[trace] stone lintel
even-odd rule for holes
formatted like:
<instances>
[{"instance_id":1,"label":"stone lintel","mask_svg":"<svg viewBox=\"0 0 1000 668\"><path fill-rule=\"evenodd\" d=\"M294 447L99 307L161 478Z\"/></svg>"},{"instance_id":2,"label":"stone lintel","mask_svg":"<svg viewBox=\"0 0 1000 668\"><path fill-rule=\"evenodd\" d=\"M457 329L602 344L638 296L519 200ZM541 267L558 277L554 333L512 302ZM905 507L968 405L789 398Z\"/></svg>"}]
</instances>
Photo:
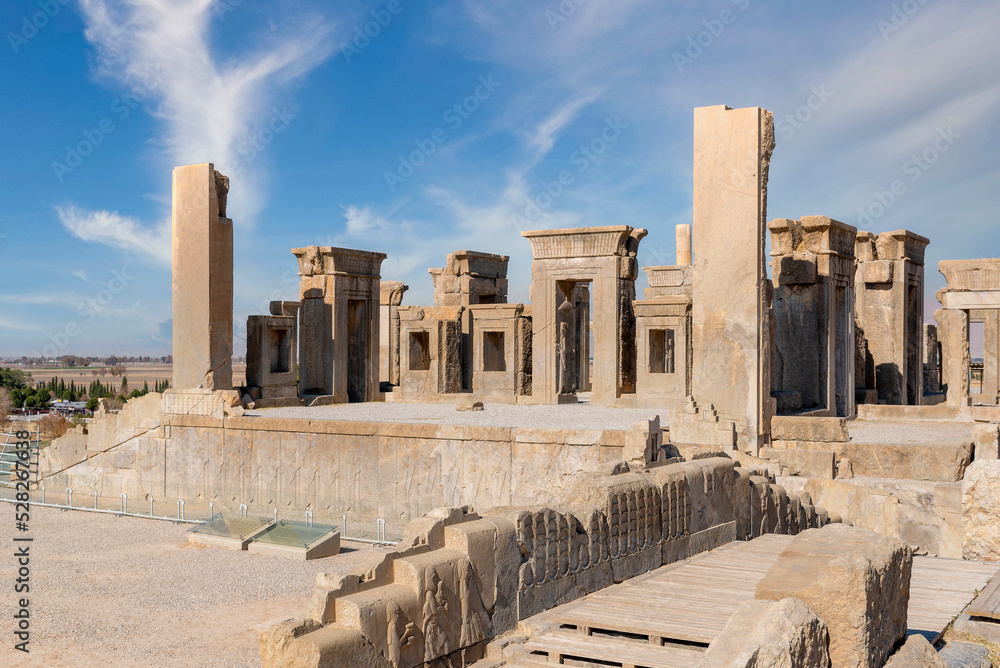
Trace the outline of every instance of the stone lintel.
<instances>
[{"instance_id":1,"label":"stone lintel","mask_svg":"<svg viewBox=\"0 0 1000 668\"><path fill-rule=\"evenodd\" d=\"M292 249L291 253L297 257L300 267L299 276L334 275L343 275L372 278L380 278L381 263L388 257L383 253L333 247L310 246L306 248Z\"/></svg>"},{"instance_id":2,"label":"stone lintel","mask_svg":"<svg viewBox=\"0 0 1000 668\"><path fill-rule=\"evenodd\" d=\"M528 239L531 244L534 259L539 260L569 258L627 256L634 255L639 242L648 232L644 229L624 225L616 226L530 231L522 232L522 236Z\"/></svg>"},{"instance_id":3,"label":"stone lintel","mask_svg":"<svg viewBox=\"0 0 1000 668\"><path fill-rule=\"evenodd\" d=\"M956 260L940 261L939 270L944 276L947 282L947 288L945 292L972 291L1000 291L1000 258L990 259Z\"/></svg>"}]
</instances>

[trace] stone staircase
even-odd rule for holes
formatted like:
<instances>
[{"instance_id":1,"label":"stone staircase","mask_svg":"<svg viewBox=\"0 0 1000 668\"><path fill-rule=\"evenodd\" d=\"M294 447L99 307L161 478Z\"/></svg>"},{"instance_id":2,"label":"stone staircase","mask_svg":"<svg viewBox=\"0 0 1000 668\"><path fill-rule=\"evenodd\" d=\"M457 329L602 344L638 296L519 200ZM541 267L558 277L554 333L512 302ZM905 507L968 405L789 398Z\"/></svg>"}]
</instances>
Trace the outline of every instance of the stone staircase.
<instances>
[{"instance_id":1,"label":"stone staircase","mask_svg":"<svg viewBox=\"0 0 1000 668\"><path fill-rule=\"evenodd\" d=\"M602 631L601 635L587 635L584 629L571 630L562 628L544 634L527 642L519 656L509 663L510 668L541 668L570 662L574 665L610 666L624 668L697 668L702 660L706 647L676 643L668 638L638 636L634 633Z\"/></svg>"}]
</instances>

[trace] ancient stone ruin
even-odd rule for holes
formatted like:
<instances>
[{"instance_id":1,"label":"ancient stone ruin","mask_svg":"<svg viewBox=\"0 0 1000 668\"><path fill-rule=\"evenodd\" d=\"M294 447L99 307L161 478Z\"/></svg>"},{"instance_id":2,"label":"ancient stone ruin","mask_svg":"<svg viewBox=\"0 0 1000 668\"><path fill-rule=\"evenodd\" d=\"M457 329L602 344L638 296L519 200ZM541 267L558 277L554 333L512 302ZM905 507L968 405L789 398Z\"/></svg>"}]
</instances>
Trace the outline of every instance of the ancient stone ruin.
<instances>
[{"instance_id":1,"label":"ancient stone ruin","mask_svg":"<svg viewBox=\"0 0 1000 668\"><path fill-rule=\"evenodd\" d=\"M933 324L924 322L924 260L930 240L906 230L873 234L820 214L767 221L767 182L776 137L769 111L718 106L694 110L693 221L670 231L611 225L523 232L523 254L532 253L530 303L508 302L508 257L475 250L442 251L444 267L430 270L433 304L406 304L409 287L384 272L385 253L313 245L294 248L300 291L247 320L247 384L233 388L233 234L225 200L241 190L207 163L174 170L174 387L134 400L55 441L40 457L44 482L105 498L182 499L228 515L307 515L331 524L344 518L409 522L402 541L374 549L346 576L320 575L310 608L260 636L265 668L317 668L321 666L529 668L556 664L619 667L829 667L936 666L948 656L931 646L970 602L979 608L970 625L1000 616L1000 593L988 588L1000 551L1000 259L942 261L938 268L947 280ZM671 234L677 241L676 266L639 266L641 240ZM986 342L981 362L970 353L970 329L981 324ZM644 272L649 286L638 295L636 282Z\"/></svg>"}]
</instances>

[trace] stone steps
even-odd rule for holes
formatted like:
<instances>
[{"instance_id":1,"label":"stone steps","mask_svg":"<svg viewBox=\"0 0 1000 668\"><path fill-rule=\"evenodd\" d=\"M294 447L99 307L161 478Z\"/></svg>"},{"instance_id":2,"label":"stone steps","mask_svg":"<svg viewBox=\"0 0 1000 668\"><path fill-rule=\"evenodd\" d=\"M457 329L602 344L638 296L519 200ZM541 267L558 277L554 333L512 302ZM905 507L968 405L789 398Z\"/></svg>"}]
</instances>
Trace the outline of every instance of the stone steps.
<instances>
[{"instance_id":1,"label":"stone steps","mask_svg":"<svg viewBox=\"0 0 1000 668\"><path fill-rule=\"evenodd\" d=\"M658 646L617 637L600 637L562 631L554 631L542 635L526 643L523 654L515 660L514 666L544 666L562 663L567 657L577 661L592 661L601 665L618 666L622 668L697 668L704 655L704 649L690 649L673 646Z\"/></svg>"}]
</instances>

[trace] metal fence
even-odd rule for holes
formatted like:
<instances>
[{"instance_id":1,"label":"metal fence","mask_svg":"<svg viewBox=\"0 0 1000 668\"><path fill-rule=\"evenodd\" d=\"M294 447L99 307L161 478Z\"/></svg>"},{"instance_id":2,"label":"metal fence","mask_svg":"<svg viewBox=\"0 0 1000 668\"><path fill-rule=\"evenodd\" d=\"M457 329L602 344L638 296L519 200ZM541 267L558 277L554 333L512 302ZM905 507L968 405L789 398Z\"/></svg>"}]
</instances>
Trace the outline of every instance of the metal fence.
<instances>
[{"instance_id":1,"label":"metal fence","mask_svg":"<svg viewBox=\"0 0 1000 668\"><path fill-rule=\"evenodd\" d=\"M177 524L198 524L208 520L215 516L215 503L210 501L208 517L190 518L186 517L186 500L176 498L177 516L155 515L155 506L157 502L153 497L149 497L149 512L130 512L127 493L122 493L119 500L121 505L116 509L99 508L100 497L96 491L93 496L93 504L91 508L88 495L86 502L81 502L79 495L74 499L74 489L47 490L43 483L33 496L38 499L39 494L42 501L32 500L29 505L49 508L106 514L117 516L166 521ZM342 513L341 540L346 541L381 546L397 545L398 541L388 540L386 534L386 519L378 518L375 522L375 539L348 536L348 513ZM313 511L305 511L304 516L305 522L311 527L313 523ZM240 517L247 517L248 507L242 503L239 508ZM281 519L294 519L290 517L279 517L278 509L274 508L274 521ZM14 499L0 496L0 501L15 503ZM64 499L66 503L50 502L50 498ZM352 522L364 525L363 521L351 519ZM162 499L159 503L170 502Z\"/></svg>"},{"instance_id":2,"label":"metal fence","mask_svg":"<svg viewBox=\"0 0 1000 668\"><path fill-rule=\"evenodd\" d=\"M18 445L26 440L28 441L28 460L27 464L29 489L37 489L38 482L39 432L34 432L34 441L32 441L30 432L27 439L19 439L17 436L18 431L0 432L0 487L13 489L18 481L18 472L24 470L24 464L20 454L24 449Z\"/></svg>"}]
</instances>

